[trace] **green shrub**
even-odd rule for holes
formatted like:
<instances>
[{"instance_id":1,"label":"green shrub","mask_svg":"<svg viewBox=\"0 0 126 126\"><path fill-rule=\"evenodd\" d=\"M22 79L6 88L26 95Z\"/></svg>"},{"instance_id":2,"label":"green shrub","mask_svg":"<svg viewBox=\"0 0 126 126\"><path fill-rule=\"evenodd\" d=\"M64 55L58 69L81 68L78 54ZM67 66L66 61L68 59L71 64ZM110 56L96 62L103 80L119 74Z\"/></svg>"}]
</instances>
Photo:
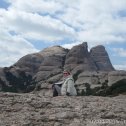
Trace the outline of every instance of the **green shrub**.
<instances>
[{"instance_id":1,"label":"green shrub","mask_svg":"<svg viewBox=\"0 0 126 126\"><path fill-rule=\"evenodd\" d=\"M114 95L115 96L122 93L126 92L126 79L121 79L123 80L120 80L115 83L110 87L107 89L107 95Z\"/></svg>"}]
</instances>

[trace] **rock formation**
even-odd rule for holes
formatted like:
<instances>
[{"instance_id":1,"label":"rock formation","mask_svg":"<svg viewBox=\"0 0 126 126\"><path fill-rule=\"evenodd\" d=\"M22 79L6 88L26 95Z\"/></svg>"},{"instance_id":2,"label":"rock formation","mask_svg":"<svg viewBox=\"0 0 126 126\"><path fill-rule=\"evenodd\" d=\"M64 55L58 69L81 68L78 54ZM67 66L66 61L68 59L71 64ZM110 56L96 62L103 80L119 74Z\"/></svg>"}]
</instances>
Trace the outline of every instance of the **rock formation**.
<instances>
[{"instance_id":1,"label":"rock formation","mask_svg":"<svg viewBox=\"0 0 126 126\"><path fill-rule=\"evenodd\" d=\"M88 87L84 86L88 84L91 89L100 88L105 84L103 83L107 83L108 86L111 86L118 81L126 78L125 70L123 73L118 71L115 71L111 63L108 55L104 47L101 45L94 47L90 50L90 53L88 50L88 46L86 42L85 42L81 44L73 47L73 48L69 50L59 46L55 46L44 49L38 53L30 54L27 55L18 60L15 64L9 67L1 68L0 69L0 90L2 91L17 92L29 92L33 90L34 89L38 90L42 90L43 94L50 94L50 90L51 84L56 82L62 80L62 73L64 69L69 69L73 75L75 80L76 87L79 93L80 92L85 92L86 88Z\"/></svg>"},{"instance_id":2,"label":"rock formation","mask_svg":"<svg viewBox=\"0 0 126 126\"><path fill-rule=\"evenodd\" d=\"M125 96L126 92L126 71L115 71L111 63L108 55L104 47L102 46L93 47L89 53L87 43L82 43L82 44L75 46L70 50L57 46L47 48L37 53L27 55L18 60L15 64L9 67L0 68L0 126L106 126L126 126L126 100ZM52 83L62 80L62 73L64 69L69 69L73 75L75 80L75 85L79 96L73 96L69 97L65 96L52 97ZM110 97L98 97L101 96L114 96L116 95L120 95L112 98ZM11 92L17 92L15 93L9 93Z\"/></svg>"},{"instance_id":3,"label":"rock formation","mask_svg":"<svg viewBox=\"0 0 126 126\"><path fill-rule=\"evenodd\" d=\"M108 73L108 83L109 81L108 85L111 86L111 85L119 80L126 79L126 71L120 70L121 71L117 70L119 71L112 71Z\"/></svg>"},{"instance_id":4,"label":"rock formation","mask_svg":"<svg viewBox=\"0 0 126 126\"><path fill-rule=\"evenodd\" d=\"M107 52L106 51L104 46L100 45L99 46L93 47L90 51L91 58L92 58L95 63L97 67L98 71L109 71L114 70L114 69L111 63Z\"/></svg>"},{"instance_id":5,"label":"rock formation","mask_svg":"<svg viewBox=\"0 0 126 126\"><path fill-rule=\"evenodd\" d=\"M44 81L51 82L58 81L62 76L62 74L60 73L62 73L65 60L66 55L68 51L68 50L63 48L59 46L55 46L53 47L47 48L40 52L38 53L41 54L43 56L43 60L41 64L40 63L39 68L34 77L34 79L35 77L37 82Z\"/></svg>"},{"instance_id":6,"label":"rock formation","mask_svg":"<svg viewBox=\"0 0 126 126\"><path fill-rule=\"evenodd\" d=\"M74 72L72 73L76 73L78 71L82 72L85 71L97 71L97 65L96 67L95 63L91 57L89 52L88 51L88 47L86 42L84 43L83 43L79 45L75 46L70 50L66 56L65 64L64 68L65 66L65 69L69 69L69 70Z\"/></svg>"}]
</instances>

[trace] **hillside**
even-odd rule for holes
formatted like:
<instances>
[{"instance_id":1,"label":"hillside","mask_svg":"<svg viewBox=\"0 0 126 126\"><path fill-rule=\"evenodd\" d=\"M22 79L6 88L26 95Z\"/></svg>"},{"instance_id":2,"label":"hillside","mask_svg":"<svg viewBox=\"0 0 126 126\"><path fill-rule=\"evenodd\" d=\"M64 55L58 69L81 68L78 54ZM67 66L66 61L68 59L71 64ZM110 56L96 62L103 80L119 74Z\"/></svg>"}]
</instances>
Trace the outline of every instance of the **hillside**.
<instances>
[{"instance_id":1,"label":"hillside","mask_svg":"<svg viewBox=\"0 0 126 126\"><path fill-rule=\"evenodd\" d=\"M112 65L108 54L104 46L103 45L99 45L90 49L90 51L88 51L88 46L87 42L84 42L83 44L77 45L73 47L69 50L64 48L60 46L55 46L43 49L43 50L37 53L27 55L18 60L14 65L10 66L11 67L0 68L0 89L1 91L10 92L30 92L36 89L37 90L42 90L43 94L51 95L50 94L50 88L52 84L59 81L63 79L62 77L62 73L64 69L68 69L73 75L78 93L80 95L88 94L97 95L111 95L111 91L115 93L112 94L118 94L123 91L124 92L122 89L126 89L125 88L126 71L118 71L114 69ZM119 91L112 91L107 89L122 79L123 83L119 89ZM87 87L90 87L90 93L86 91ZM110 93L106 93L106 87L108 92L110 92ZM116 89L118 88L114 88L114 90Z\"/></svg>"}]
</instances>

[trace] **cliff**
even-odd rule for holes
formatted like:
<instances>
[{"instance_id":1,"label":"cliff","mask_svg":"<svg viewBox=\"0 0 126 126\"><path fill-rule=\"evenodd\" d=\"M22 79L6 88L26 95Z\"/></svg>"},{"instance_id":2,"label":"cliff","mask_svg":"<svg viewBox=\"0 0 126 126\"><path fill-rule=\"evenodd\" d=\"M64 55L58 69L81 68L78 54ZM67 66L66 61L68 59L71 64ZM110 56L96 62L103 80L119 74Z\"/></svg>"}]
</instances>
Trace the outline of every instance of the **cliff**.
<instances>
[{"instance_id":1,"label":"cliff","mask_svg":"<svg viewBox=\"0 0 126 126\"><path fill-rule=\"evenodd\" d=\"M0 87L1 91L14 92L29 92L35 90L33 89L42 90L44 95L45 93L49 94L51 85L52 84L61 80L62 80L62 73L64 69L68 69L73 75L78 93L80 95L85 92L86 94L87 84L90 89L94 89L94 91L91 90L93 96L94 95L100 94L95 92L97 92L101 89L104 84L107 84L107 86L111 86L115 83L123 79L126 79L126 71L116 71L113 67L110 61L107 51L106 51L104 46L100 45L93 47L89 52L88 49L88 45L85 41L83 44L77 45L73 47L69 50L64 48L60 46L55 46L44 49L38 53L30 54L27 55L18 60L15 64L9 67L1 68L0 69ZM124 88L126 84L124 82L123 86Z\"/></svg>"}]
</instances>

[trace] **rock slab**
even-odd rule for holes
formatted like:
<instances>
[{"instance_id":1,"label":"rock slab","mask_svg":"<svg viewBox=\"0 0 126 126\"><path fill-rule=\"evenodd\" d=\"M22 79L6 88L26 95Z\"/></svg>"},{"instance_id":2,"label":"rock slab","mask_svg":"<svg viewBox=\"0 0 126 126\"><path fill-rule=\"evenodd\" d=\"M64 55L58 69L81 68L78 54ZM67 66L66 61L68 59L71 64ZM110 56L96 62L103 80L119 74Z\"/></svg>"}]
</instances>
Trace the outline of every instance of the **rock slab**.
<instances>
[{"instance_id":1,"label":"rock slab","mask_svg":"<svg viewBox=\"0 0 126 126\"><path fill-rule=\"evenodd\" d=\"M121 95L117 97L112 98L108 97L102 97L90 96L86 97L82 96L76 97L65 97L61 96L55 97L45 97L38 94L29 93L25 94L7 93L2 93L1 91L0 96L0 126L106 126L125 126L126 124L126 100L125 95Z\"/></svg>"}]
</instances>

